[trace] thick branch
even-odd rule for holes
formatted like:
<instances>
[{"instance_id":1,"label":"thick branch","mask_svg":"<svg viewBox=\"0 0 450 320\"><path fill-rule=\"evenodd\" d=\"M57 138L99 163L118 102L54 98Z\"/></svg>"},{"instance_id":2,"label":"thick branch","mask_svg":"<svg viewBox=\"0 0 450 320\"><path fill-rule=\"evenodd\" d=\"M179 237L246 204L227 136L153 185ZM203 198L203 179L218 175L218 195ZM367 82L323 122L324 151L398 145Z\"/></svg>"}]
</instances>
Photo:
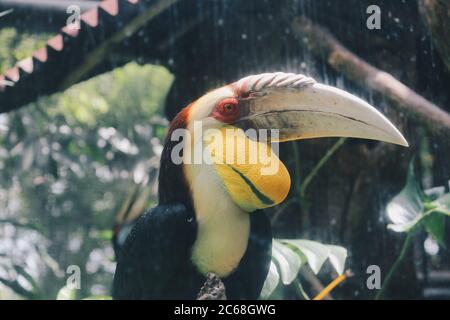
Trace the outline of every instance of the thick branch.
<instances>
[{"instance_id":1,"label":"thick branch","mask_svg":"<svg viewBox=\"0 0 450 320\"><path fill-rule=\"evenodd\" d=\"M418 122L428 128L428 130L434 133L444 133L450 136L450 114L446 112L431 102L427 100L402 83L390 74L378 69L361 59L346 48L324 28L314 23L306 17L295 18L292 24L292 28L295 34L303 39L305 44L311 52L327 61L332 68L343 74L349 79L366 86L387 98L400 111L412 116Z\"/></svg>"},{"instance_id":2,"label":"thick branch","mask_svg":"<svg viewBox=\"0 0 450 320\"><path fill-rule=\"evenodd\" d=\"M316 295L323 291L325 287L324 287L320 281L309 267L302 267L300 271L301 274L304 278L310 285L314 295ZM324 298L324 300L334 300L334 298L329 294L327 294Z\"/></svg>"}]
</instances>

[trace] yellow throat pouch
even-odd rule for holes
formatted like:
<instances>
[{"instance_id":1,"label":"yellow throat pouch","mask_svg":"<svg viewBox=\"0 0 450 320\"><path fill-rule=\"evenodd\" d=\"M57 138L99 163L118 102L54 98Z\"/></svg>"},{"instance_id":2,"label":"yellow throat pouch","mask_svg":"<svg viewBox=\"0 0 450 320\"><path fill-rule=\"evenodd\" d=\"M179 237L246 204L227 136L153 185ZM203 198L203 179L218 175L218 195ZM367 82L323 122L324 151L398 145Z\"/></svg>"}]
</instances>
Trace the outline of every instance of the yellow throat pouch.
<instances>
[{"instance_id":1,"label":"yellow throat pouch","mask_svg":"<svg viewBox=\"0 0 450 320\"><path fill-rule=\"evenodd\" d=\"M205 134L204 139L205 150L209 153L215 169L222 180L224 185L234 202L245 211L250 212L279 204L285 199L289 191L291 182L289 174L286 168L272 149L268 143L255 141L247 137L242 129L231 126L226 126L220 129L211 130Z\"/></svg>"}]
</instances>

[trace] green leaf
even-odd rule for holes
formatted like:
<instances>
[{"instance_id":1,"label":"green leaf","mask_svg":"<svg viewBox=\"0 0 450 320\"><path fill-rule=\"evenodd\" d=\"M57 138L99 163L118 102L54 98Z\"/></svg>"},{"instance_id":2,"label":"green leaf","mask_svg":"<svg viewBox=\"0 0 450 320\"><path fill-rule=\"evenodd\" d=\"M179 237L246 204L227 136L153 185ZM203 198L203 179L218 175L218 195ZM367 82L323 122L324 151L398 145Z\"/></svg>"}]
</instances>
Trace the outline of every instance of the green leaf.
<instances>
[{"instance_id":1,"label":"green leaf","mask_svg":"<svg viewBox=\"0 0 450 320\"><path fill-rule=\"evenodd\" d=\"M100 230L99 234L99 238L105 240L110 241L112 239L113 235L113 231L111 230L105 229L107 230Z\"/></svg>"},{"instance_id":2,"label":"green leaf","mask_svg":"<svg viewBox=\"0 0 450 320\"><path fill-rule=\"evenodd\" d=\"M69 287L65 286L59 290L59 291L56 298L58 300L76 300L77 294L76 289L70 289Z\"/></svg>"},{"instance_id":3,"label":"green leaf","mask_svg":"<svg viewBox=\"0 0 450 320\"><path fill-rule=\"evenodd\" d=\"M388 228L389 229L396 232L408 232L413 228L420 222L423 217L420 215L408 222L396 224L390 224L387 226Z\"/></svg>"},{"instance_id":4,"label":"green leaf","mask_svg":"<svg viewBox=\"0 0 450 320\"><path fill-rule=\"evenodd\" d=\"M280 273L283 284L287 285L291 283L296 277L298 273L300 268L304 262L302 260L300 255L287 246L284 245L280 242L274 239L272 249L272 255L279 268Z\"/></svg>"},{"instance_id":5,"label":"green leaf","mask_svg":"<svg viewBox=\"0 0 450 320\"><path fill-rule=\"evenodd\" d=\"M413 161L411 161L408 171L406 184L402 191L389 202L386 209L388 218L392 223L388 225L388 228L397 232L406 232L410 230L419 223L423 216L424 203L425 197L415 177Z\"/></svg>"},{"instance_id":6,"label":"green leaf","mask_svg":"<svg viewBox=\"0 0 450 320\"><path fill-rule=\"evenodd\" d=\"M436 212L435 212L425 217L424 221L424 225L426 230L433 238L435 240L443 247L445 248L446 247L445 240L445 216Z\"/></svg>"},{"instance_id":7,"label":"green leaf","mask_svg":"<svg viewBox=\"0 0 450 320\"><path fill-rule=\"evenodd\" d=\"M435 210L436 211L445 215L450 216L450 193L446 193L448 194L445 194L436 200L431 203L436 207Z\"/></svg>"},{"instance_id":8,"label":"green leaf","mask_svg":"<svg viewBox=\"0 0 450 320\"><path fill-rule=\"evenodd\" d=\"M331 263L338 274L340 275L344 273L345 266L345 262L348 254L346 249L342 247L333 245L327 245L327 246L329 250L329 255L328 257Z\"/></svg>"},{"instance_id":9,"label":"green leaf","mask_svg":"<svg viewBox=\"0 0 450 320\"><path fill-rule=\"evenodd\" d=\"M278 286L281 278L283 285L288 285L297 279L300 268L307 262L315 274L319 272L326 260L329 259L331 264L336 271L341 275L344 271L345 263L347 256L347 250L343 247L332 245L325 245L315 241L296 239L274 239L272 249L272 259L269 272L263 287L260 297L262 299L267 299L273 295L275 290Z\"/></svg>"},{"instance_id":10,"label":"green leaf","mask_svg":"<svg viewBox=\"0 0 450 320\"><path fill-rule=\"evenodd\" d=\"M392 223L388 225L388 228L396 232L408 232L420 223L422 223L426 230L441 246L445 246L445 226L444 215L450 216L450 193L445 194L445 187L441 186L428 189L423 193L415 177L414 172L413 161L410 162L406 184L402 191L389 202L387 206L387 214Z\"/></svg>"},{"instance_id":11,"label":"green leaf","mask_svg":"<svg viewBox=\"0 0 450 320\"><path fill-rule=\"evenodd\" d=\"M328 257L330 252L328 247L320 243L314 241L306 240L292 240L284 239L279 241L292 246L298 250L302 254L306 257L306 260L314 273L317 274Z\"/></svg>"},{"instance_id":12,"label":"green leaf","mask_svg":"<svg viewBox=\"0 0 450 320\"><path fill-rule=\"evenodd\" d=\"M271 262L269 272L262 289L260 296L261 299L268 299L279 284L280 277L275 264L272 260Z\"/></svg>"}]
</instances>

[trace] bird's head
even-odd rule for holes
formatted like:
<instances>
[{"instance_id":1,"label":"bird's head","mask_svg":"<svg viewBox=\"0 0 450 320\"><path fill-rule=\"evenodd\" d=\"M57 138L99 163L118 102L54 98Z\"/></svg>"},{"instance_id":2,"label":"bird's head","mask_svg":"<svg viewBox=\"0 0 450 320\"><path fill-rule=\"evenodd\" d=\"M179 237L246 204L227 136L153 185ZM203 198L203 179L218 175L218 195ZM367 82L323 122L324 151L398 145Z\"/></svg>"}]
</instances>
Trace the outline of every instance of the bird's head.
<instances>
[{"instance_id":1,"label":"bird's head","mask_svg":"<svg viewBox=\"0 0 450 320\"><path fill-rule=\"evenodd\" d=\"M312 79L303 75L288 73L267 73L247 77L206 94L193 103L182 112L185 128L195 136L196 130L201 128L201 137L194 138L187 144L193 147L184 152L183 159L192 167L198 166L193 155L201 146L202 160L206 154L211 163L231 197L242 209L249 212L280 203L286 196L290 187L290 179L287 170L270 147L271 143L302 139L326 137L347 137L377 140L407 146L407 142L402 135L389 120L373 107L359 98L342 90L318 83ZM272 130L262 135L261 130Z\"/></svg>"}]
</instances>

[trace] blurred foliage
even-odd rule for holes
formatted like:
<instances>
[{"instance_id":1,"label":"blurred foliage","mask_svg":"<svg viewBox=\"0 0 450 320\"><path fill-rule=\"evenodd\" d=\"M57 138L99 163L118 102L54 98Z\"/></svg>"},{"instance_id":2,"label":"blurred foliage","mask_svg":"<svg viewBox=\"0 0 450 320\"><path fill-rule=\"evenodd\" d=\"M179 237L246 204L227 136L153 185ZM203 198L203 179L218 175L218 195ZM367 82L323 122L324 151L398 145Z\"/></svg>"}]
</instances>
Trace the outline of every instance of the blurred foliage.
<instances>
[{"instance_id":1,"label":"blurred foliage","mask_svg":"<svg viewBox=\"0 0 450 320\"><path fill-rule=\"evenodd\" d=\"M138 185L150 185L153 191L146 205L151 206L155 201L155 184L164 134L167 123L160 114L173 76L162 67L130 63L123 67L74 86L63 93L43 98L19 110L0 116L0 239L0 297L46 298L54 299L68 277L64 270L70 265L78 265L82 270L81 289L77 296L84 297L109 295L114 268L113 253L111 246L112 227L115 215L132 187ZM20 57L18 51L12 50L5 61L0 57L2 66L8 65ZM15 47L15 30L3 31L0 36L9 39L8 45ZM20 52L24 52L35 44L23 45ZM3 56L7 49L3 46L0 50Z\"/></svg>"},{"instance_id":2,"label":"blurred foliage","mask_svg":"<svg viewBox=\"0 0 450 320\"><path fill-rule=\"evenodd\" d=\"M13 28L4 28L0 30L0 73L12 67L16 62L28 57L37 49L45 45L46 40L50 39L50 35L43 33L39 34L19 33Z\"/></svg>"}]
</instances>

